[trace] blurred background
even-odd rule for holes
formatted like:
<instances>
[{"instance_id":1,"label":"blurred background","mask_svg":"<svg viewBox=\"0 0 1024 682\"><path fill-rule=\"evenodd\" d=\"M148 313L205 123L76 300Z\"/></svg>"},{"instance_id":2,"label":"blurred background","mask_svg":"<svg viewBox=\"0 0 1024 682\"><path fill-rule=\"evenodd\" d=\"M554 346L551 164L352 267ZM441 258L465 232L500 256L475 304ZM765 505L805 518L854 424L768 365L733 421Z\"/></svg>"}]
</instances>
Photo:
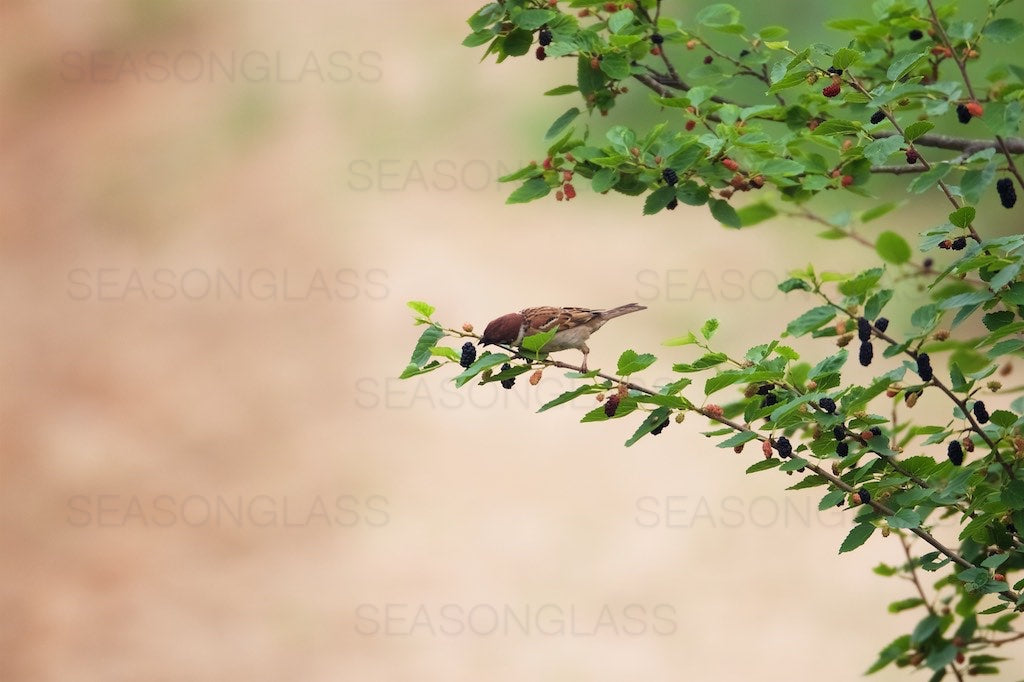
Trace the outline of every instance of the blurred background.
<instances>
[{"instance_id":1,"label":"blurred background","mask_svg":"<svg viewBox=\"0 0 1024 682\"><path fill-rule=\"evenodd\" d=\"M638 200L581 190L577 200L508 207L497 177L543 156L542 131L575 100L538 95L575 78L572 60L517 59L498 66L459 44L476 3L84 0L0 1L0 198L2 479L0 677L9 680L489 680L858 679L883 645L912 626L912 616L888 616L885 604L911 594L907 585L872 574L872 565L902 560L898 543L876 537L854 555L836 556L852 513L816 510L821 490L789 492L780 474L742 475L761 453L717 450L694 418L625 450L636 421L580 425L587 402L535 415L536 408L573 385L550 370L539 385L453 387L447 370L399 382L418 333L404 302L425 299L449 327L536 305L614 306L636 300L650 310L614 321L592 340L591 367L610 367L627 346L663 358L639 379L655 385L695 351L659 345L717 316L720 348L736 354L777 334L810 300L775 289L788 271L809 262L848 272L873 261L871 252L851 244L814 240L815 225L783 218L744 232L721 229L703 210L686 207L643 219ZM793 19L793 43L842 40L822 27L832 3L739 3L749 27ZM907 208L871 224L871 231L939 223L945 211ZM595 131L649 109L646 93L633 90ZM924 300L911 289L892 303L894 321ZM667 3L666 11L686 16L702 3ZM795 345L813 359L831 348ZM877 679L905 679L890 669Z\"/></svg>"}]
</instances>

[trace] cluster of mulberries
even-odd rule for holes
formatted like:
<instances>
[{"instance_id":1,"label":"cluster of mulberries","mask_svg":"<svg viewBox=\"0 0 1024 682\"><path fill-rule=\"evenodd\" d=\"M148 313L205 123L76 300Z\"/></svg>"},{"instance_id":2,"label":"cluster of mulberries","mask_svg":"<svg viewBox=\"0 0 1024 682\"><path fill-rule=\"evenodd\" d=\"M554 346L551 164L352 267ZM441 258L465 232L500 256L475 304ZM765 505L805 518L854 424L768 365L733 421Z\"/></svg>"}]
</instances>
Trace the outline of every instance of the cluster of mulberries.
<instances>
[{"instance_id":1,"label":"cluster of mulberries","mask_svg":"<svg viewBox=\"0 0 1024 682\"><path fill-rule=\"evenodd\" d=\"M986 407L982 401L976 401L973 406L973 412L979 423L984 424L989 421L989 414Z\"/></svg>"},{"instance_id":2,"label":"cluster of mulberries","mask_svg":"<svg viewBox=\"0 0 1024 682\"><path fill-rule=\"evenodd\" d=\"M678 181L678 176L675 170L671 168L665 168L662 172L662 176L664 180L667 185L672 186L676 185Z\"/></svg>"},{"instance_id":3,"label":"cluster of mulberries","mask_svg":"<svg viewBox=\"0 0 1024 682\"><path fill-rule=\"evenodd\" d=\"M873 359L873 347L871 341L863 341L859 350L859 361L862 366L869 366Z\"/></svg>"},{"instance_id":4,"label":"cluster of mulberries","mask_svg":"<svg viewBox=\"0 0 1024 682\"><path fill-rule=\"evenodd\" d=\"M869 121L873 124L877 124L881 122L885 119L885 114L883 110L879 109L872 114Z\"/></svg>"},{"instance_id":5,"label":"cluster of mulberries","mask_svg":"<svg viewBox=\"0 0 1024 682\"><path fill-rule=\"evenodd\" d=\"M476 348L471 341L463 344L461 351L460 365L465 368L469 368L476 359Z\"/></svg>"},{"instance_id":6,"label":"cluster of mulberries","mask_svg":"<svg viewBox=\"0 0 1024 682\"><path fill-rule=\"evenodd\" d=\"M996 187L1000 200L1002 206L1008 209L1014 206L1017 198L1013 183L1010 178L1002 178L996 182Z\"/></svg>"},{"instance_id":7,"label":"cluster of mulberries","mask_svg":"<svg viewBox=\"0 0 1024 682\"><path fill-rule=\"evenodd\" d=\"M919 353L916 358L917 364L917 372L921 378L923 380L927 382L933 380L933 370L930 361L930 356L926 353Z\"/></svg>"},{"instance_id":8,"label":"cluster of mulberries","mask_svg":"<svg viewBox=\"0 0 1024 682\"><path fill-rule=\"evenodd\" d=\"M507 389L511 389L515 383L515 376L510 378L501 380L501 384L503 388ZM501 366L501 371L505 371L511 368L510 363L506 363Z\"/></svg>"},{"instance_id":9,"label":"cluster of mulberries","mask_svg":"<svg viewBox=\"0 0 1024 682\"><path fill-rule=\"evenodd\" d=\"M953 440L949 442L947 449L947 456L954 466L961 466L964 456L963 450L960 441L956 440Z\"/></svg>"},{"instance_id":10,"label":"cluster of mulberries","mask_svg":"<svg viewBox=\"0 0 1024 682\"><path fill-rule=\"evenodd\" d=\"M792 456L792 445L788 438L784 436L780 436L775 442L775 448L778 452L781 458L788 458Z\"/></svg>"},{"instance_id":11,"label":"cluster of mulberries","mask_svg":"<svg viewBox=\"0 0 1024 682\"><path fill-rule=\"evenodd\" d=\"M833 399L828 397L824 397L818 401L819 406L826 412L830 414L834 413L836 409L836 404Z\"/></svg>"}]
</instances>

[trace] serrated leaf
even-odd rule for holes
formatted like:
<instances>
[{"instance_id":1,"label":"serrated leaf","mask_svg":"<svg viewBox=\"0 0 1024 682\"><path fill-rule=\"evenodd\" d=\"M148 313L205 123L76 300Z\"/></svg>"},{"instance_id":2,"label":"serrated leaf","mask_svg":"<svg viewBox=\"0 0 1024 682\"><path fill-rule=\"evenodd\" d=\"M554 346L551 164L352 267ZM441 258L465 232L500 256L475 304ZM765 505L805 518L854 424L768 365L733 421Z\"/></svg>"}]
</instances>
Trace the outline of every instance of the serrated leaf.
<instances>
[{"instance_id":1,"label":"serrated leaf","mask_svg":"<svg viewBox=\"0 0 1024 682\"><path fill-rule=\"evenodd\" d=\"M677 346L690 345L698 343L698 338L691 332L689 332L682 336L673 338L662 342L662 345L667 346Z\"/></svg>"},{"instance_id":2,"label":"serrated leaf","mask_svg":"<svg viewBox=\"0 0 1024 682\"><path fill-rule=\"evenodd\" d=\"M713 318L706 321L701 328L701 333L705 339L710 340L719 326L719 321Z\"/></svg>"},{"instance_id":3,"label":"serrated leaf","mask_svg":"<svg viewBox=\"0 0 1024 682\"><path fill-rule=\"evenodd\" d=\"M965 228L972 223L976 215L976 209L972 206L963 206L958 209L950 213L948 217L949 221L956 227Z\"/></svg>"},{"instance_id":4,"label":"serrated leaf","mask_svg":"<svg viewBox=\"0 0 1024 682\"><path fill-rule=\"evenodd\" d=\"M910 529L919 527L922 520L920 514L911 509L901 509L893 515L886 518L891 528Z\"/></svg>"},{"instance_id":5,"label":"serrated leaf","mask_svg":"<svg viewBox=\"0 0 1024 682\"><path fill-rule=\"evenodd\" d=\"M567 84L556 87L544 92L543 96L557 96L574 93L579 91L578 85Z\"/></svg>"},{"instance_id":6,"label":"serrated leaf","mask_svg":"<svg viewBox=\"0 0 1024 682\"><path fill-rule=\"evenodd\" d=\"M901 203L895 202L886 202L863 212L860 217L861 222L866 223L881 217L899 207Z\"/></svg>"},{"instance_id":7,"label":"serrated leaf","mask_svg":"<svg viewBox=\"0 0 1024 682\"><path fill-rule=\"evenodd\" d=\"M897 80L919 64L928 58L927 52L909 52L901 55L892 60L886 72L886 77L891 81Z\"/></svg>"},{"instance_id":8,"label":"serrated leaf","mask_svg":"<svg viewBox=\"0 0 1024 682\"><path fill-rule=\"evenodd\" d=\"M874 165L883 165L889 157L902 149L904 145L904 141L901 135L895 135L877 139L866 145L863 150L863 154Z\"/></svg>"},{"instance_id":9,"label":"serrated leaf","mask_svg":"<svg viewBox=\"0 0 1024 682\"><path fill-rule=\"evenodd\" d=\"M909 124L904 128L904 135L907 141L913 141L925 134L935 127L934 123L925 119L924 121L916 121Z\"/></svg>"},{"instance_id":10,"label":"serrated leaf","mask_svg":"<svg viewBox=\"0 0 1024 682\"><path fill-rule=\"evenodd\" d=\"M585 384L572 390L564 392L555 398L541 406L537 412L542 412L557 406L571 401L578 397L589 394L598 392L603 389L593 384Z\"/></svg>"},{"instance_id":11,"label":"serrated leaf","mask_svg":"<svg viewBox=\"0 0 1024 682\"><path fill-rule=\"evenodd\" d=\"M875 526L869 523L862 523L853 527L843 542L838 553L845 553L854 550L864 544L867 540L875 531Z\"/></svg>"},{"instance_id":12,"label":"serrated leaf","mask_svg":"<svg viewBox=\"0 0 1024 682\"><path fill-rule=\"evenodd\" d=\"M522 340L521 347L525 350L535 353L540 352L543 348L556 334L558 330L557 326L552 329L527 336Z\"/></svg>"},{"instance_id":13,"label":"serrated leaf","mask_svg":"<svg viewBox=\"0 0 1024 682\"><path fill-rule=\"evenodd\" d=\"M671 186L665 185L653 191L646 197L643 209L643 215L652 215L664 209L676 196L675 188Z\"/></svg>"},{"instance_id":14,"label":"serrated leaf","mask_svg":"<svg viewBox=\"0 0 1024 682\"><path fill-rule=\"evenodd\" d=\"M551 21L558 15L554 10L540 9L526 9L513 16L513 23L522 28L528 30L534 30Z\"/></svg>"},{"instance_id":15,"label":"serrated leaf","mask_svg":"<svg viewBox=\"0 0 1024 682\"><path fill-rule=\"evenodd\" d=\"M454 378L457 388L462 386L484 370L506 362L511 358L503 353L488 353L479 358L468 368Z\"/></svg>"},{"instance_id":16,"label":"serrated leaf","mask_svg":"<svg viewBox=\"0 0 1024 682\"><path fill-rule=\"evenodd\" d=\"M740 431L718 444L717 447L722 448L732 448L739 445L742 445L757 438L757 433L753 431Z\"/></svg>"},{"instance_id":17,"label":"serrated leaf","mask_svg":"<svg viewBox=\"0 0 1024 682\"><path fill-rule=\"evenodd\" d=\"M778 467L781 462L777 459L774 458L768 459L761 460L750 466L745 471L746 474L756 473Z\"/></svg>"},{"instance_id":18,"label":"serrated leaf","mask_svg":"<svg viewBox=\"0 0 1024 682\"><path fill-rule=\"evenodd\" d=\"M862 127L860 123L851 120L835 119L830 119L822 123L815 128L812 134L821 136L830 135L846 135L858 133Z\"/></svg>"},{"instance_id":19,"label":"serrated leaf","mask_svg":"<svg viewBox=\"0 0 1024 682\"><path fill-rule=\"evenodd\" d=\"M833 67L846 70L851 64L857 63L864 54L860 52L846 47L838 49L833 57Z\"/></svg>"},{"instance_id":20,"label":"serrated leaf","mask_svg":"<svg viewBox=\"0 0 1024 682\"><path fill-rule=\"evenodd\" d=\"M801 336L819 328L834 318L836 314L836 309L831 306L820 306L807 311L787 325L787 333L792 336Z\"/></svg>"},{"instance_id":21,"label":"serrated leaf","mask_svg":"<svg viewBox=\"0 0 1024 682\"><path fill-rule=\"evenodd\" d=\"M718 199L710 199L709 204L711 213L714 218L727 227L738 228L742 227L742 223L735 209L726 201Z\"/></svg>"},{"instance_id":22,"label":"serrated leaf","mask_svg":"<svg viewBox=\"0 0 1024 682\"><path fill-rule=\"evenodd\" d=\"M635 18L634 12L630 9L626 8L618 11L613 14L608 18L607 23L608 27L611 32L616 34L621 32L625 28L631 25Z\"/></svg>"},{"instance_id":23,"label":"serrated leaf","mask_svg":"<svg viewBox=\"0 0 1024 682\"><path fill-rule=\"evenodd\" d=\"M778 215L778 211L769 203L761 201L741 207L737 212L742 227L748 227L770 219Z\"/></svg>"},{"instance_id":24,"label":"serrated leaf","mask_svg":"<svg viewBox=\"0 0 1024 682\"><path fill-rule=\"evenodd\" d=\"M595 172L591 181L592 189L597 193L601 193L609 190L619 181L620 176L618 171L612 168L603 168Z\"/></svg>"},{"instance_id":25,"label":"serrated leaf","mask_svg":"<svg viewBox=\"0 0 1024 682\"><path fill-rule=\"evenodd\" d=\"M657 358L652 354L647 353L639 354L632 350L626 350L621 355L618 361L617 374L624 376L636 373L645 369L654 363Z\"/></svg>"},{"instance_id":26,"label":"serrated leaf","mask_svg":"<svg viewBox=\"0 0 1024 682\"><path fill-rule=\"evenodd\" d=\"M435 312L436 308L422 301L407 301L407 306L423 318L429 320L432 314Z\"/></svg>"},{"instance_id":27,"label":"serrated leaf","mask_svg":"<svg viewBox=\"0 0 1024 682\"><path fill-rule=\"evenodd\" d=\"M446 336L442 329L435 325L430 325L424 330L416 344L409 362L417 367L421 367L429 361L431 357L430 349L436 346L438 341Z\"/></svg>"},{"instance_id":28,"label":"serrated leaf","mask_svg":"<svg viewBox=\"0 0 1024 682\"><path fill-rule=\"evenodd\" d=\"M533 178L523 183L520 187L513 191L506 200L506 204L512 204L527 203L541 198L545 196L550 192L551 188L543 178Z\"/></svg>"},{"instance_id":29,"label":"serrated leaf","mask_svg":"<svg viewBox=\"0 0 1024 682\"><path fill-rule=\"evenodd\" d=\"M981 33L990 40L999 43L1008 43L1013 41L1020 37L1024 32L1024 24L1014 18L1004 17L993 21L987 24Z\"/></svg>"}]
</instances>

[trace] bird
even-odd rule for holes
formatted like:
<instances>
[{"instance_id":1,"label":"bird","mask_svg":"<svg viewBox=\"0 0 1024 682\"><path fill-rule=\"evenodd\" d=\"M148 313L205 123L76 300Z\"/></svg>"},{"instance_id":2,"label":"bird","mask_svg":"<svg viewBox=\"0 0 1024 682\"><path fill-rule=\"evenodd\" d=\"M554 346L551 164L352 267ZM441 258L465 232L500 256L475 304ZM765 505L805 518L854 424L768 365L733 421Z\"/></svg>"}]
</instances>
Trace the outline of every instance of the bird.
<instances>
[{"instance_id":1,"label":"bird","mask_svg":"<svg viewBox=\"0 0 1024 682\"><path fill-rule=\"evenodd\" d=\"M586 343L587 339L610 319L646 309L646 306L631 303L606 310L577 307L556 307L548 306L525 308L519 312L505 314L488 323L477 345L499 344L520 346L525 337L548 331L557 326L557 331L543 348L544 353L576 348L583 353L582 371L587 372L587 358L590 350Z\"/></svg>"}]
</instances>

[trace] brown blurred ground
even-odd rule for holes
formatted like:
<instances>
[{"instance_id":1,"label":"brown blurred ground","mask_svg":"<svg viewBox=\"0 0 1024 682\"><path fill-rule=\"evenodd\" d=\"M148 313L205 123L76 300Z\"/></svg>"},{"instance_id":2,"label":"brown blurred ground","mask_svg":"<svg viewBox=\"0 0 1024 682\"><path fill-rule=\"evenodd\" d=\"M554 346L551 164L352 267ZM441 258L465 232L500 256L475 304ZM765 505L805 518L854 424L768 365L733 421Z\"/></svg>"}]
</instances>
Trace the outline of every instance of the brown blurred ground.
<instances>
[{"instance_id":1,"label":"brown blurred ground","mask_svg":"<svg viewBox=\"0 0 1024 682\"><path fill-rule=\"evenodd\" d=\"M448 324L477 323L521 306L543 304L610 306L638 299L651 310L610 324L593 343L592 365L611 365L621 348L659 352L659 342L718 316L726 349L737 352L776 333L803 302L784 301L773 285L807 258L808 225L773 224L750 234L721 230L699 209L640 220L637 202L583 192L575 203L505 207L495 178L541 152L535 136L569 104L535 97L572 76L527 60L496 68L458 45L470 7L415 3L260 3L8 2L0 4L3 50L0 188L4 333L0 337L2 441L2 678L12 680L478 680L855 679L907 622L884 614L884 604L907 593L868 570L880 560L899 561L897 546L876 541L849 559L835 556L850 514L814 512L819 494L783 493L778 475L742 476L758 453L723 453L702 437L697 419L623 450L633 424L578 425L584 406L532 413L569 384L551 371L538 388L452 390L441 372L408 382L396 381L416 338L404 301L427 299ZM661 349L663 366L694 357L685 349Z\"/></svg>"}]
</instances>

